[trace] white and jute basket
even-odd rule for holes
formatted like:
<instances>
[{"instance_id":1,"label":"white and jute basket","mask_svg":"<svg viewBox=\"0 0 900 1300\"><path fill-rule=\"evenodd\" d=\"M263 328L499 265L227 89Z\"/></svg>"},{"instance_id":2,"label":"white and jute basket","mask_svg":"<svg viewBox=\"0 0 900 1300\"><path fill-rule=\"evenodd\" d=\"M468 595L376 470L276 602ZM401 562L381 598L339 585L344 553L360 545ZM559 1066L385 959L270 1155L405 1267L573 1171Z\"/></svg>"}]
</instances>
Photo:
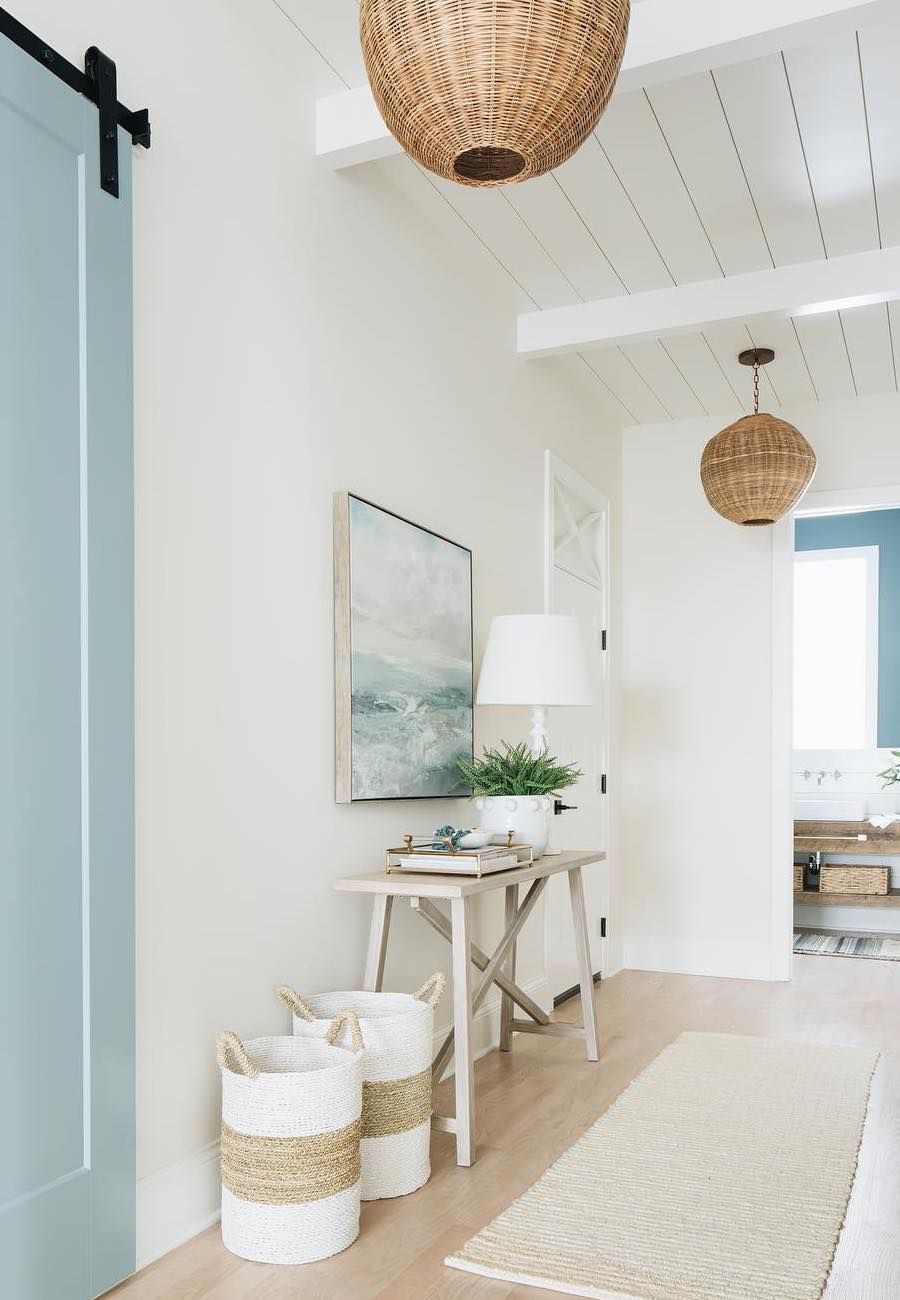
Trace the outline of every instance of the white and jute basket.
<instances>
[{"instance_id":1,"label":"white and jute basket","mask_svg":"<svg viewBox=\"0 0 900 1300\"><path fill-rule=\"evenodd\" d=\"M361 1126L363 1041L355 1013L341 1010L327 1026L323 1041L280 1036L254 1039L244 1044L234 1033L222 1033L217 1039L217 1054L222 1076L222 1239L227 1249L244 1259L265 1263L299 1264L324 1258L347 1248L358 1236L360 1203L360 1130ZM335 1045L345 1023L350 1031L352 1051Z\"/></svg>"},{"instance_id":2,"label":"white and jute basket","mask_svg":"<svg viewBox=\"0 0 900 1300\"><path fill-rule=\"evenodd\" d=\"M434 1009L443 992L446 978L438 971L414 994L371 992L339 992L302 997L285 985L277 991L283 1003L293 1012L294 1035L319 1038L328 1032L329 1018L339 1008L349 1008L357 1014L366 1048L363 1066L362 1159L362 1200L372 1200L406 1195L424 1185L430 1176L430 1136L432 1105L431 1065Z\"/></svg>"}]
</instances>

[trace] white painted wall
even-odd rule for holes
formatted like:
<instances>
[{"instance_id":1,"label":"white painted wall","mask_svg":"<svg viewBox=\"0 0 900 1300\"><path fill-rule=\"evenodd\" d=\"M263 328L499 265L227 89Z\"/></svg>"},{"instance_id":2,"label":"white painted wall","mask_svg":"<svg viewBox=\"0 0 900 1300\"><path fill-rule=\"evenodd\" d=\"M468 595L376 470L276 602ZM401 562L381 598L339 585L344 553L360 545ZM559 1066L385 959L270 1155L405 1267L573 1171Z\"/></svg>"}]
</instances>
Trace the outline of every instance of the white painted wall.
<instances>
[{"instance_id":1,"label":"white painted wall","mask_svg":"<svg viewBox=\"0 0 900 1300\"><path fill-rule=\"evenodd\" d=\"M272 987L285 980L304 990L356 986L361 976L367 918L364 902L331 893L335 876L378 867L382 848L403 833L470 816L462 804L336 807L333 800L331 493L348 488L474 548L476 633L482 641L491 613L542 609L543 452L550 445L618 502L619 438L599 411L600 390L577 360L532 365L515 360L513 286L403 158L350 176L319 169L312 158L313 97L332 83L304 39L270 0L80 0L19 0L15 13L75 62L95 42L117 60L122 101L152 110L153 149L135 154L135 220L139 1258L144 1262L192 1234L216 1213L218 1093L213 1034L226 1026L248 1036L286 1027ZM388 987L412 988L445 959L445 944L401 909L387 968ZM523 982L543 996L543 938L539 919L521 943ZM524 716L481 719L481 739L524 733ZM496 908L477 918L482 937L500 923ZM432 226L415 204L438 214Z\"/></svg>"},{"instance_id":2,"label":"white painted wall","mask_svg":"<svg viewBox=\"0 0 900 1300\"><path fill-rule=\"evenodd\" d=\"M701 450L718 423L707 420L627 430L623 445L623 488L622 811L621 845L625 966L766 979L780 974L773 950L773 923L786 899L772 892L772 860L776 854L789 864L790 725L784 725L783 656L772 656L772 605L785 599L783 575L773 564L773 530L742 530L716 516L704 499L698 473ZM816 491L900 483L900 397L894 396L788 409L784 415L805 432L819 455ZM773 734L785 791L772 782ZM773 709L773 689L781 691L782 706Z\"/></svg>"}]
</instances>

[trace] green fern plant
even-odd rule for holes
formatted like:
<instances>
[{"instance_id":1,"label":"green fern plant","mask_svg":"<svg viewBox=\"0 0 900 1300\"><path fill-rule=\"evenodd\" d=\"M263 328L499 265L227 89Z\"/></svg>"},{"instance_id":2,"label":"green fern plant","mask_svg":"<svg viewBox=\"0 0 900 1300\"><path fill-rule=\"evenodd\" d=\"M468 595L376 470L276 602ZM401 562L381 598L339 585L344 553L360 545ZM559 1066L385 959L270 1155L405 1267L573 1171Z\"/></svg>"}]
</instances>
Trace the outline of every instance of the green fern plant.
<instances>
[{"instance_id":1,"label":"green fern plant","mask_svg":"<svg viewBox=\"0 0 900 1300\"><path fill-rule=\"evenodd\" d=\"M900 783L900 751L896 750L890 750L891 754L896 761L884 771L876 775L884 782L882 789L887 789L890 785Z\"/></svg>"},{"instance_id":2,"label":"green fern plant","mask_svg":"<svg viewBox=\"0 0 900 1300\"><path fill-rule=\"evenodd\" d=\"M493 796L554 795L576 783L582 775L580 770L573 765L563 765L545 750L535 756L525 741L515 746L501 741L502 749L485 748L481 757L470 761L464 758L456 760L464 785L471 786L476 795Z\"/></svg>"}]
</instances>

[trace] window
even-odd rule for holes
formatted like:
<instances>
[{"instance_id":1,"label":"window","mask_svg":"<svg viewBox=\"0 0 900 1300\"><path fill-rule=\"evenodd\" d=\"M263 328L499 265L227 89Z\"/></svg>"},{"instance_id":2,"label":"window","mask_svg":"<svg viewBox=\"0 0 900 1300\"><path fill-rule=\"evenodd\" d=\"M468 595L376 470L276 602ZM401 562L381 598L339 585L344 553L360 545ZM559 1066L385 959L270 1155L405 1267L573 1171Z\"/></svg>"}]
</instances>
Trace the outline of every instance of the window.
<instances>
[{"instance_id":1,"label":"window","mask_svg":"<svg viewBox=\"0 0 900 1300\"><path fill-rule=\"evenodd\" d=\"M794 664L794 743L796 750L876 748L877 734L878 546L797 552L795 556Z\"/></svg>"}]
</instances>

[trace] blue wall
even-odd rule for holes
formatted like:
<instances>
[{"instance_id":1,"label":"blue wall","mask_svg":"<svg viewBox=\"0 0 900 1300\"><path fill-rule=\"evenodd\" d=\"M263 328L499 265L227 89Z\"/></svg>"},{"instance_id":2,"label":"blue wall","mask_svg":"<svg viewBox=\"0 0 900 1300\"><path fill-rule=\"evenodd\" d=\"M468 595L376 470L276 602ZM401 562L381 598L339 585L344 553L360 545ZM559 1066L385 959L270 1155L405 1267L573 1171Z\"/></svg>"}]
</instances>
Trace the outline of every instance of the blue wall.
<instances>
[{"instance_id":1,"label":"blue wall","mask_svg":"<svg viewBox=\"0 0 900 1300\"><path fill-rule=\"evenodd\" d=\"M878 683L878 747L900 748L900 508L843 515L797 519L795 526L795 548L799 551L875 545L879 547L879 648ZM827 635L828 628L822 628L823 635Z\"/></svg>"}]
</instances>

